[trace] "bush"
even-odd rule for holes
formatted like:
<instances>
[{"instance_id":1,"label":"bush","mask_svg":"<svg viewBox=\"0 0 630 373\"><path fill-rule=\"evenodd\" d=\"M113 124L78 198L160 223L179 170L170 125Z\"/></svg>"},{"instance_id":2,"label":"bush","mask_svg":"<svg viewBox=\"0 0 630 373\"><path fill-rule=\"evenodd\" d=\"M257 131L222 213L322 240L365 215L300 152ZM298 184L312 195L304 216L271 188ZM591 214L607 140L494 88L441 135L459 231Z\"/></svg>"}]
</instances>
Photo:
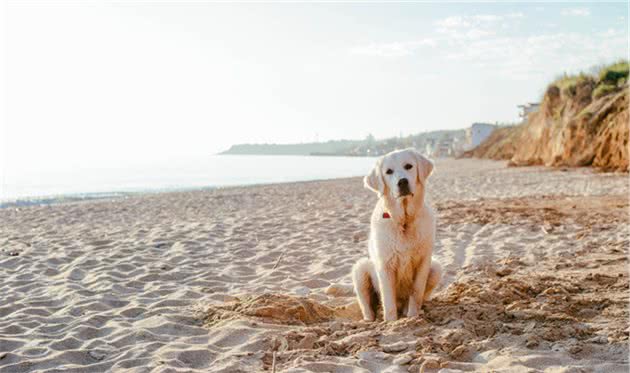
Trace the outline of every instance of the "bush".
<instances>
[{"instance_id":1,"label":"bush","mask_svg":"<svg viewBox=\"0 0 630 373\"><path fill-rule=\"evenodd\" d=\"M592 96L593 94L593 98L598 98L613 92L617 91L618 89L616 85L600 83L594 90Z\"/></svg>"},{"instance_id":2,"label":"bush","mask_svg":"<svg viewBox=\"0 0 630 373\"><path fill-rule=\"evenodd\" d=\"M599 78L600 84L612 85L616 86L621 80L622 84L626 81L628 77L629 73L629 62L619 62L603 68L599 71Z\"/></svg>"},{"instance_id":3,"label":"bush","mask_svg":"<svg viewBox=\"0 0 630 373\"><path fill-rule=\"evenodd\" d=\"M620 87L627 86L629 79L630 64L628 60L621 60L617 62L606 66L592 67L589 73L580 72L579 74L569 75L565 73L554 80L548 88L547 95L560 93L564 96L579 100L583 99L598 98L616 91Z\"/></svg>"},{"instance_id":4,"label":"bush","mask_svg":"<svg viewBox=\"0 0 630 373\"><path fill-rule=\"evenodd\" d=\"M570 97L574 97L577 93L578 87L583 86L594 86L595 82L593 78L589 75L582 73L575 75L567 75L566 72L563 76L555 80L551 85L559 88L563 95Z\"/></svg>"},{"instance_id":5,"label":"bush","mask_svg":"<svg viewBox=\"0 0 630 373\"><path fill-rule=\"evenodd\" d=\"M579 75L568 75L565 73L564 75L555 80L552 84L558 87L561 91L573 89L581 82L588 79L591 79L591 77L581 72Z\"/></svg>"}]
</instances>

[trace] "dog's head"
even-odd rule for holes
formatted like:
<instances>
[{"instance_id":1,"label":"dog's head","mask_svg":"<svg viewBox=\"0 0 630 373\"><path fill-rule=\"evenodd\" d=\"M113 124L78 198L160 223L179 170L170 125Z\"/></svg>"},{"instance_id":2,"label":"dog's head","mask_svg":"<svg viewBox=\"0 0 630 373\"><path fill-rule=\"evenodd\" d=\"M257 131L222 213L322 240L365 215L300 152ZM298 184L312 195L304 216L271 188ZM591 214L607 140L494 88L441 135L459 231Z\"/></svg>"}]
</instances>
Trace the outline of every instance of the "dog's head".
<instances>
[{"instance_id":1,"label":"dog's head","mask_svg":"<svg viewBox=\"0 0 630 373\"><path fill-rule=\"evenodd\" d=\"M433 162L422 155L417 151L413 149L406 149L391 152L379 159L370 174L364 178L364 183L365 187L378 193L379 197L383 196L387 196L393 199L400 199L408 196L412 197L420 192L423 192L426 181L433 170Z\"/></svg>"}]
</instances>

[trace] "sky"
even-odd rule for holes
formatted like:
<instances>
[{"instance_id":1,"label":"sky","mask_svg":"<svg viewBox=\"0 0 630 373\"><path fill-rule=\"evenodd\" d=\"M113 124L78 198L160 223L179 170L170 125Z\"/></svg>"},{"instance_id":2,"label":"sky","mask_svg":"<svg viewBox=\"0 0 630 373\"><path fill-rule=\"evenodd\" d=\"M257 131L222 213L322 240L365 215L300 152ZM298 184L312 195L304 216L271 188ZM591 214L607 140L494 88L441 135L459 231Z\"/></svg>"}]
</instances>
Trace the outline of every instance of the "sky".
<instances>
[{"instance_id":1,"label":"sky","mask_svg":"<svg viewBox=\"0 0 630 373\"><path fill-rule=\"evenodd\" d=\"M474 122L512 122L518 119L517 105L539 100L549 82L564 72L575 72L628 56L628 4L622 3L263 3L158 2L38 1L8 1L4 9L4 117L0 140L4 173L63 164L68 166L115 165L133 161L209 155L224 150L234 143L282 143L364 138L369 134L382 138L433 130L465 128Z\"/></svg>"}]
</instances>

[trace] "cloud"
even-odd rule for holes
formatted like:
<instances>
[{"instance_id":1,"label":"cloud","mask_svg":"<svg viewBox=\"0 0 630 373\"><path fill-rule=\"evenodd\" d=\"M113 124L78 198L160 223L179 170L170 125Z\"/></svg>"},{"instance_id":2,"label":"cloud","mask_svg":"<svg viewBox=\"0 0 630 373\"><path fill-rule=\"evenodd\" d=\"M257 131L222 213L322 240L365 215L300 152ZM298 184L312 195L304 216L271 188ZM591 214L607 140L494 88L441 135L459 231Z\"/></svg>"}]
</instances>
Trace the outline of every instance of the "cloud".
<instances>
[{"instance_id":1,"label":"cloud","mask_svg":"<svg viewBox=\"0 0 630 373\"><path fill-rule=\"evenodd\" d=\"M511 19L519 18L523 18L524 14L520 12L514 12L512 13L504 14L500 15L490 14L468 15L464 16L452 16L437 20L434 24L441 29L451 29L458 28L475 27L492 24Z\"/></svg>"},{"instance_id":2,"label":"cloud","mask_svg":"<svg viewBox=\"0 0 630 373\"><path fill-rule=\"evenodd\" d=\"M471 40L475 40L492 35L494 35L494 32L489 31L475 28L469 30L465 33L465 37Z\"/></svg>"},{"instance_id":3,"label":"cloud","mask_svg":"<svg viewBox=\"0 0 630 373\"><path fill-rule=\"evenodd\" d=\"M439 44L447 44L450 46L456 46L460 43L465 42L476 41L495 36L498 30L508 28L511 21L519 18L523 18L524 14L520 12L514 12L505 14L456 15L440 19L434 22L436 34L431 37L426 37L418 40L410 41L396 41L388 43L375 43L351 48L350 52L357 55L361 55L385 57L402 57L409 56L417 52L417 50L423 47L435 47Z\"/></svg>"},{"instance_id":4,"label":"cloud","mask_svg":"<svg viewBox=\"0 0 630 373\"><path fill-rule=\"evenodd\" d=\"M590 66L614 59L625 53L627 40L624 32L613 30L608 30L603 32L590 35L575 33L557 33L518 37L498 37L461 44L457 50L446 55L447 59L480 67L490 67L500 75L516 79L526 79L537 76L548 74L550 68L575 72Z\"/></svg>"},{"instance_id":5,"label":"cloud","mask_svg":"<svg viewBox=\"0 0 630 373\"><path fill-rule=\"evenodd\" d=\"M590 16L590 10L587 8L566 8L561 11L562 16L576 16L583 17Z\"/></svg>"},{"instance_id":6,"label":"cloud","mask_svg":"<svg viewBox=\"0 0 630 373\"><path fill-rule=\"evenodd\" d=\"M350 50L352 54L366 55L386 57L399 57L411 55L418 49L425 46L436 46L436 41L427 37L416 41L398 42L375 44L371 44L364 46L355 47Z\"/></svg>"},{"instance_id":7,"label":"cloud","mask_svg":"<svg viewBox=\"0 0 630 373\"><path fill-rule=\"evenodd\" d=\"M621 32L617 30L610 28L605 31L601 32L598 33L599 36L604 37L611 37L619 35Z\"/></svg>"},{"instance_id":8,"label":"cloud","mask_svg":"<svg viewBox=\"0 0 630 373\"><path fill-rule=\"evenodd\" d=\"M514 12L505 14L484 14L460 16L452 16L437 20L433 23L436 27L436 32L447 37L447 41L462 40L476 40L494 35L501 29L507 29L514 20L525 17L522 12Z\"/></svg>"},{"instance_id":9,"label":"cloud","mask_svg":"<svg viewBox=\"0 0 630 373\"><path fill-rule=\"evenodd\" d=\"M452 16L436 21L435 23L438 27L443 28L453 28L464 27L469 26L469 22L465 20L465 17L459 16Z\"/></svg>"},{"instance_id":10,"label":"cloud","mask_svg":"<svg viewBox=\"0 0 630 373\"><path fill-rule=\"evenodd\" d=\"M446 63L466 64L480 69L490 69L492 73L511 79L549 78L550 71L558 71L577 72L583 69L622 57L627 54L627 31L621 27L603 29L598 32L558 32L555 24L548 25L528 35L516 34L504 31L505 27L512 28L516 19L524 17L521 12L501 15L478 15L446 17L435 22L435 30L418 41L396 42L376 44L353 48L352 52L356 54L402 58L420 53L422 47L431 47L431 56L436 60Z\"/></svg>"}]
</instances>

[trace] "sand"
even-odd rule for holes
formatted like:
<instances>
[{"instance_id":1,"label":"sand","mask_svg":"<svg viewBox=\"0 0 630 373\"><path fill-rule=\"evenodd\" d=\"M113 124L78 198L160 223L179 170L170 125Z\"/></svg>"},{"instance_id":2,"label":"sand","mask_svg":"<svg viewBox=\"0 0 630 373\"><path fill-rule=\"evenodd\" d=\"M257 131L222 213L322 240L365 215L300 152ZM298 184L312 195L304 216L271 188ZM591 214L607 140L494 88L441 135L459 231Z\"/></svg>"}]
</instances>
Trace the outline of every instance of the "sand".
<instances>
[{"instance_id":1,"label":"sand","mask_svg":"<svg viewBox=\"0 0 630 373\"><path fill-rule=\"evenodd\" d=\"M628 372L628 174L600 174L587 169L508 168L501 162L470 160L439 160L428 193L439 212L437 246L433 257L443 265L445 274L433 299L425 304L421 317L389 323L360 321L350 286L350 270L355 261L366 254L369 218L376 196L363 189L360 178L172 193L150 194L124 198L0 210L0 372L262 372L419 372L495 371L500 372Z\"/></svg>"}]
</instances>

